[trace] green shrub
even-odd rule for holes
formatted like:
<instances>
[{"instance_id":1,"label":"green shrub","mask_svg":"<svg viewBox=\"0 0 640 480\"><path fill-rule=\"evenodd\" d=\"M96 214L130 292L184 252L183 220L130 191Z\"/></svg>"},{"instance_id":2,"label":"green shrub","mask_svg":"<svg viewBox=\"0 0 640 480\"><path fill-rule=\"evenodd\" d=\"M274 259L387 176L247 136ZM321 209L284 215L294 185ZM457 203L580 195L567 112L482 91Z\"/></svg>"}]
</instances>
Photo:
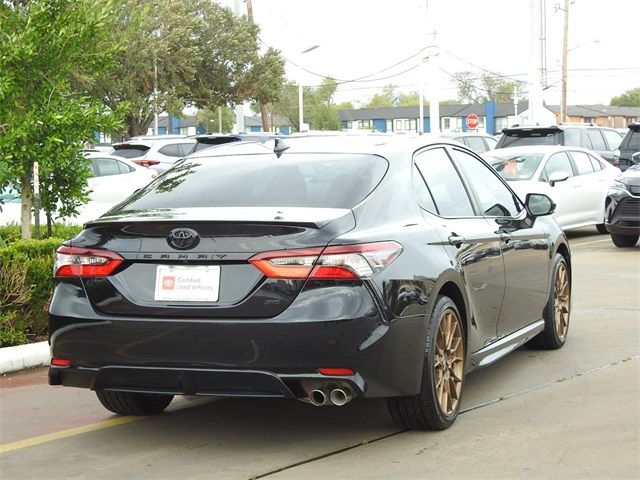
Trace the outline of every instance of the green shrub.
<instances>
[{"instance_id":1,"label":"green shrub","mask_svg":"<svg viewBox=\"0 0 640 480\"><path fill-rule=\"evenodd\" d=\"M47 311L53 285L52 272L55 251L64 240L60 238L52 238L44 240L17 240L4 247L0 247L0 346L7 346L18 343L23 343L27 340L37 340L46 335L48 319Z\"/></svg>"},{"instance_id":2,"label":"green shrub","mask_svg":"<svg viewBox=\"0 0 640 480\"><path fill-rule=\"evenodd\" d=\"M17 224L8 224L10 225L0 226L0 248L4 247L21 239L21 227ZM51 238L58 238L67 239L72 238L78 234L82 230L82 226L60 224L59 222L52 225L52 233ZM41 227L41 232L45 237L47 229L45 225Z\"/></svg>"}]
</instances>

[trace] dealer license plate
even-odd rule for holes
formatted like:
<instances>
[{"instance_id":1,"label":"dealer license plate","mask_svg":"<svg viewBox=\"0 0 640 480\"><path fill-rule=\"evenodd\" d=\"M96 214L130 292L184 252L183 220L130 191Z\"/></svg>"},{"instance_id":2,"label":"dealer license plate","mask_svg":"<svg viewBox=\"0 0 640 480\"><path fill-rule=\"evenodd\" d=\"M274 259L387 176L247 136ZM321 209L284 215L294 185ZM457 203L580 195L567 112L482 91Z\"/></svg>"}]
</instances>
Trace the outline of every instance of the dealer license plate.
<instances>
[{"instance_id":1,"label":"dealer license plate","mask_svg":"<svg viewBox=\"0 0 640 480\"><path fill-rule=\"evenodd\" d=\"M214 302L218 301L220 280L220 266L184 266L158 265L156 273L156 278L154 299L160 301L193 302Z\"/></svg>"}]
</instances>

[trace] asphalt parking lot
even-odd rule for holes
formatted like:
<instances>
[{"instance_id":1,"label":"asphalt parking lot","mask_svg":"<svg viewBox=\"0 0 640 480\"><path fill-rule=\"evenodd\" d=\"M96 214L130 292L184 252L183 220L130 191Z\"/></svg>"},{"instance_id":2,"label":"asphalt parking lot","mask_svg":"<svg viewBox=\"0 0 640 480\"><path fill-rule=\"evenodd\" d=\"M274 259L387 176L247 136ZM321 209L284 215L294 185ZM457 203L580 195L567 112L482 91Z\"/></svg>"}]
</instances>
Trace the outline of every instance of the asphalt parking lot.
<instances>
[{"instance_id":1,"label":"asphalt parking lot","mask_svg":"<svg viewBox=\"0 0 640 480\"><path fill-rule=\"evenodd\" d=\"M240 399L176 399L165 415L149 418L118 417L101 408L92 391L46 385L46 368L0 378L0 476L7 479L102 478L333 479L350 478L384 479L393 478L639 478L640 466L640 246L625 250L614 247L607 235L597 235L591 227L570 233L573 261L573 309L568 342L562 350L547 352L521 349L488 368L468 375L462 414L452 428L443 432L401 432L393 423L382 400L355 401L344 407L316 408L296 401Z\"/></svg>"}]
</instances>

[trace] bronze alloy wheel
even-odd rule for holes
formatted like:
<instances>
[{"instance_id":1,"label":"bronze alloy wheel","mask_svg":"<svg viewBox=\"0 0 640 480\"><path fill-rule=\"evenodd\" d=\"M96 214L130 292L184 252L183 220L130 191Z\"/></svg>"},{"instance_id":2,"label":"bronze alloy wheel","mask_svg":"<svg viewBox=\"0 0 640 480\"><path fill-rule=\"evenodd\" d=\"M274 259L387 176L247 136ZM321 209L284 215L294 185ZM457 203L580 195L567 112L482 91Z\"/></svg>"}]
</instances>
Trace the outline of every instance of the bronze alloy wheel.
<instances>
[{"instance_id":1,"label":"bronze alloy wheel","mask_svg":"<svg viewBox=\"0 0 640 480\"><path fill-rule=\"evenodd\" d=\"M453 309L447 309L444 313L439 326L436 339L436 346L434 366L434 373L436 396L442 414L447 417L451 416L457 409L461 397L464 369L464 364L463 360L464 352L463 339L460 318Z\"/></svg>"},{"instance_id":2,"label":"bronze alloy wheel","mask_svg":"<svg viewBox=\"0 0 640 480\"><path fill-rule=\"evenodd\" d=\"M556 333L558 337L561 341L564 341L567 333L569 321L570 295L569 281L566 266L564 263L560 263L557 269L554 289L554 317Z\"/></svg>"}]
</instances>

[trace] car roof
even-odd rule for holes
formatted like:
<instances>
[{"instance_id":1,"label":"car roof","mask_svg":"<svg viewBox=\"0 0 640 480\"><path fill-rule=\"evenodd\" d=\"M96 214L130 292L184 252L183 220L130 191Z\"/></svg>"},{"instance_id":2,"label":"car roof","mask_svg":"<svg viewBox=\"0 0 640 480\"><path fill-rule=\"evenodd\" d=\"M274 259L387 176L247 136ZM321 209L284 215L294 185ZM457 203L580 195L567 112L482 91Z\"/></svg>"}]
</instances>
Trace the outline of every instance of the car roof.
<instances>
[{"instance_id":1,"label":"car roof","mask_svg":"<svg viewBox=\"0 0 640 480\"><path fill-rule=\"evenodd\" d=\"M444 133L440 134L441 137L446 138L450 138L471 137L489 137L493 138L493 136L488 134L477 132L446 132L448 133Z\"/></svg>"},{"instance_id":2,"label":"car roof","mask_svg":"<svg viewBox=\"0 0 640 480\"><path fill-rule=\"evenodd\" d=\"M280 139L278 138L260 142L236 142L224 144L212 149L204 149L189 155L187 159L237 155L252 155L273 153L277 141L280 146L286 147L282 154L292 153L361 154L376 154L384 156L390 156L397 152L414 151L425 146L437 144L447 144L459 147L459 143L454 140L432 135L357 134L341 133L336 134L310 135L304 135Z\"/></svg>"}]
</instances>

